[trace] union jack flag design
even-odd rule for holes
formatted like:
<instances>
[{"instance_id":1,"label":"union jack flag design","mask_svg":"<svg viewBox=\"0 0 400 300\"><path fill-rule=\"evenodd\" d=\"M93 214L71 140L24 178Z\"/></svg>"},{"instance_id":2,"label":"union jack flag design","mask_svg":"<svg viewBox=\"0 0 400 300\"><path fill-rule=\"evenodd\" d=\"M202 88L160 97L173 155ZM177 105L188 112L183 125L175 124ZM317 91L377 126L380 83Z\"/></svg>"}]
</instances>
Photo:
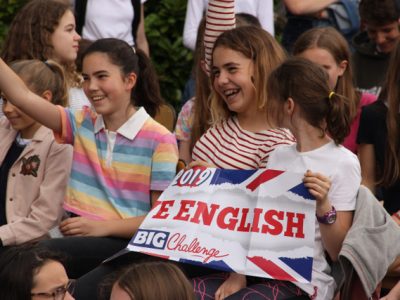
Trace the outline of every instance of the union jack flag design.
<instances>
[{"instance_id":1,"label":"union jack flag design","mask_svg":"<svg viewBox=\"0 0 400 300\"><path fill-rule=\"evenodd\" d=\"M302 183L303 174L274 170L225 170L204 168L197 172L178 174L176 179L161 196L158 204L149 214L127 247L131 251L137 251L171 260L204 266L225 271L275 279L306 283L311 282L315 228L315 200Z\"/></svg>"}]
</instances>

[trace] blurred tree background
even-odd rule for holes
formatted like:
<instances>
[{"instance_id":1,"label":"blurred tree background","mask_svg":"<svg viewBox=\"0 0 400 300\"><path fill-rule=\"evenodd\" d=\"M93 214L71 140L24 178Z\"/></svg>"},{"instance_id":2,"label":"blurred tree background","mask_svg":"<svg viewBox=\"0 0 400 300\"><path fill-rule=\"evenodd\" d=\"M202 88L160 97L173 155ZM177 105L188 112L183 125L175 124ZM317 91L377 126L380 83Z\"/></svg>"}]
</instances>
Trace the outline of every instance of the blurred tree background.
<instances>
[{"instance_id":1,"label":"blurred tree background","mask_svg":"<svg viewBox=\"0 0 400 300\"><path fill-rule=\"evenodd\" d=\"M160 78L161 91L164 98L175 107L178 111L180 107L180 101L183 87L190 74L192 67L193 59L191 51L187 49L183 46L182 38L187 0L147 0L145 7L145 22L146 32L150 47L151 57ZM15 14L28 0L0 0L0 48L8 29L7 28ZM274 0L276 9L280 8L280 1ZM279 17L276 23L279 27ZM279 28L277 28L278 38L279 36Z\"/></svg>"}]
</instances>

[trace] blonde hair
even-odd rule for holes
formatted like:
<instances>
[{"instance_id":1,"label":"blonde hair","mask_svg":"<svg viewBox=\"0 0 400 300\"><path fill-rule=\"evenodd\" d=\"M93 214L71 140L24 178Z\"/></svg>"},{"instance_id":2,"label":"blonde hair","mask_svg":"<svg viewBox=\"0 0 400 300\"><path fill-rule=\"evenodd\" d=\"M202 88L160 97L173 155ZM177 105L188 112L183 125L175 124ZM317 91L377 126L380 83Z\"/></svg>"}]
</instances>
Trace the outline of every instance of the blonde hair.
<instances>
[{"instance_id":1,"label":"blonde hair","mask_svg":"<svg viewBox=\"0 0 400 300\"><path fill-rule=\"evenodd\" d=\"M32 91L39 95L48 90L52 93L52 103L57 105L66 106L68 105L68 89L63 69L59 64L54 61L49 60L45 62L37 60L22 60L11 63L10 66L13 71L22 78Z\"/></svg>"},{"instance_id":2,"label":"blonde hair","mask_svg":"<svg viewBox=\"0 0 400 300\"><path fill-rule=\"evenodd\" d=\"M266 84L268 77L272 70L281 64L285 60L286 55L283 49L279 44L269 33L262 29L254 26L245 26L226 31L219 36L215 43L214 50L219 47L224 47L238 52L252 60L254 67L254 75L252 79L255 91L255 104L259 110L266 110L267 99L268 99ZM224 101L213 89L211 95L211 115L213 124L223 121L234 115L234 112L230 111ZM213 82L215 78L211 73L211 81Z\"/></svg>"}]
</instances>

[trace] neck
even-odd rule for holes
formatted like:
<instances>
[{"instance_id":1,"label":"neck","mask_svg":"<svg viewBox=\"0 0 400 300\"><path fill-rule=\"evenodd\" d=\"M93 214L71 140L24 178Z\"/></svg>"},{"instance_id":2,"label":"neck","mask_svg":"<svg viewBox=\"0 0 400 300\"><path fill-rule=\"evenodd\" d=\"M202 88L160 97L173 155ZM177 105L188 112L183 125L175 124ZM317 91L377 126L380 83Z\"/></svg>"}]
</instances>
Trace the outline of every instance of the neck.
<instances>
[{"instance_id":1,"label":"neck","mask_svg":"<svg viewBox=\"0 0 400 300\"><path fill-rule=\"evenodd\" d=\"M242 129L252 132L259 132L261 131L270 129L271 127L266 118L266 112L257 110L255 113L243 113L237 114L238 121Z\"/></svg>"},{"instance_id":2,"label":"neck","mask_svg":"<svg viewBox=\"0 0 400 300\"><path fill-rule=\"evenodd\" d=\"M22 130L20 130L20 134L21 138L26 139L32 139L34 135L37 131L42 125L39 123L36 122L29 127Z\"/></svg>"},{"instance_id":3,"label":"neck","mask_svg":"<svg viewBox=\"0 0 400 300\"><path fill-rule=\"evenodd\" d=\"M297 151L302 152L306 152L314 150L330 142L331 138L326 134L322 134L321 130L308 124L304 125L306 126L302 126L300 130L293 129L292 132L295 137L297 141L296 146Z\"/></svg>"},{"instance_id":4,"label":"neck","mask_svg":"<svg viewBox=\"0 0 400 300\"><path fill-rule=\"evenodd\" d=\"M116 131L133 115L136 111L136 110L131 104L127 109L116 113L111 115L103 115L103 119L105 124L106 129L110 131Z\"/></svg>"}]
</instances>

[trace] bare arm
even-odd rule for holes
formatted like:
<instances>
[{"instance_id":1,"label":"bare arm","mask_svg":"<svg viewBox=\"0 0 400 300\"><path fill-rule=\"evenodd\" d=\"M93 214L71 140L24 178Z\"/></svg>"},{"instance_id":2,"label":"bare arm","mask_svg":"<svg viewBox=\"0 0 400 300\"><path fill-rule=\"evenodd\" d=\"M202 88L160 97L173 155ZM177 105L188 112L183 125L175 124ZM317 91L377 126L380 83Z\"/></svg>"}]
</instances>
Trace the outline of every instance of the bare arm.
<instances>
[{"instance_id":1,"label":"bare arm","mask_svg":"<svg viewBox=\"0 0 400 300\"><path fill-rule=\"evenodd\" d=\"M145 22L144 17L144 6L145 5L141 4L141 13L140 20L137 31L136 36L136 40L135 42L138 48L145 52L148 57L150 55L149 51L149 47L147 39L145 32L145 28L144 23Z\"/></svg>"},{"instance_id":2,"label":"bare arm","mask_svg":"<svg viewBox=\"0 0 400 300\"><path fill-rule=\"evenodd\" d=\"M142 216L140 216L117 220L111 220L103 221L91 220L84 217L75 217L64 220L60 225L60 231L66 236L92 236L103 237L108 236L125 238L127 239L131 238L140 226L147 215ZM162 192L160 191L151 191L151 201L153 207Z\"/></svg>"},{"instance_id":3,"label":"bare arm","mask_svg":"<svg viewBox=\"0 0 400 300\"><path fill-rule=\"evenodd\" d=\"M0 89L9 101L38 122L51 129L57 132L61 132L61 117L57 107L29 90L23 81L6 65L4 61L0 59Z\"/></svg>"},{"instance_id":4,"label":"bare arm","mask_svg":"<svg viewBox=\"0 0 400 300\"><path fill-rule=\"evenodd\" d=\"M325 9L328 6L333 3L337 2L337 0L322 0L318 1L312 0L283 0L284 4L289 11L293 14L298 15L309 14L313 14Z\"/></svg>"},{"instance_id":5,"label":"bare arm","mask_svg":"<svg viewBox=\"0 0 400 300\"><path fill-rule=\"evenodd\" d=\"M183 140L179 141L179 159L182 159L187 164L188 164L192 161L191 157L190 148L191 140Z\"/></svg>"},{"instance_id":6,"label":"bare arm","mask_svg":"<svg viewBox=\"0 0 400 300\"><path fill-rule=\"evenodd\" d=\"M352 224L353 212L351 211L338 211L337 213L336 222L332 224L319 224L322 240L324 247L333 261L336 261L346 235ZM322 174L307 171L303 180L305 185L309 190L309 191L316 199L316 214L319 216L323 216L324 214L332 209L332 205L329 200L328 195L331 185L330 179Z\"/></svg>"},{"instance_id":7,"label":"bare arm","mask_svg":"<svg viewBox=\"0 0 400 300\"><path fill-rule=\"evenodd\" d=\"M362 184L369 188L373 194L375 190L376 175L375 173L376 163L374 147L372 144L360 144L358 148L358 155L360 163L361 168Z\"/></svg>"}]
</instances>

